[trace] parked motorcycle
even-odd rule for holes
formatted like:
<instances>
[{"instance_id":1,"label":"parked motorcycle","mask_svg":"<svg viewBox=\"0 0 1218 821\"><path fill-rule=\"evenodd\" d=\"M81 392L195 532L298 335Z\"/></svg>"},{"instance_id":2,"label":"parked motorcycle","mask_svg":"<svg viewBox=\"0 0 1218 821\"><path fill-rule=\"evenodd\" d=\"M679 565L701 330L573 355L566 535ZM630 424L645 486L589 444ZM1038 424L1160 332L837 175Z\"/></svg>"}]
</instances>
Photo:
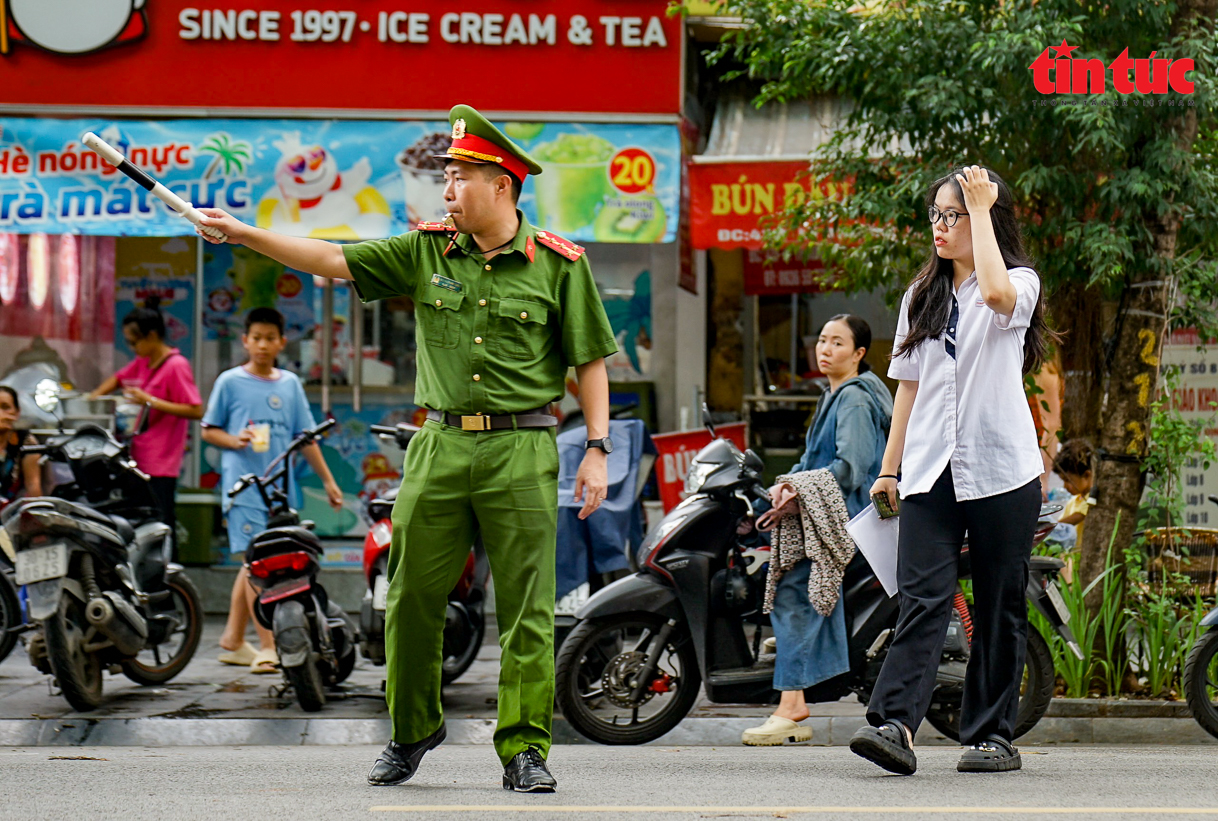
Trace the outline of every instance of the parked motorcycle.
<instances>
[{"instance_id":1,"label":"parked motorcycle","mask_svg":"<svg viewBox=\"0 0 1218 821\"><path fill-rule=\"evenodd\" d=\"M715 703L773 703L779 694L772 688L775 655L761 652L763 633L770 620L762 611L768 552L740 545L737 526L754 521L754 504L769 497L761 479L764 463L752 450L742 452L727 439L717 439L699 452L687 473L687 498L669 513L642 543L634 559L637 572L600 590L575 614L579 622L563 643L556 661L557 701L570 725L587 738L605 744L642 744L659 738L679 724L693 706L704 683L708 700ZM807 702L834 702L852 693L868 702L897 623L898 598L888 596L860 553L847 565L843 583L851 670L804 691ZM971 633L970 608L962 590L957 593L928 721L944 735L958 740L959 713ZM1052 697L1055 676L1050 648L1038 631L1030 630L1015 736L1024 734L1042 718ZM1055 583L1062 561L1035 555L1027 588L1029 600L1050 622L1076 654L1082 655L1068 625L1069 615ZM1042 541L1055 524L1047 517L1061 508L1043 507L1035 538ZM960 577L970 574L966 544L961 558ZM705 410L704 421L716 435Z\"/></svg>"},{"instance_id":2,"label":"parked motorcycle","mask_svg":"<svg viewBox=\"0 0 1218 821\"><path fill-rule=\"evenodd\" d=\"M292 456L335 424L332 418L297 436L285 451L273 460L261 477L251 474L243 475L229 492L230 499L251 486L256 487L268 512L267 529L253 537L245 555L250 584L259 591L253 615L263 627L273 632L281 670L303 711L316 712L327 702L326 690L346 680L355 667L358 630L339 605L331 601L318 579L323 548L312 528L313 522L301 522L296 511L290 508L288 487Z\"/></svg>"},{"instance_id":3,"label":"parked motorcycle","mask_svg":"<svg viewBox=\"0 0 1218 821\"><path fill-rule=\"evenodd\" d=\"M446 685L455 681L470 668L485 637L485 599L490 572L488 560L479 535L471 549L460 578L448 597L443 638L442 683ZM363 566L367 587L361 606L360 627L361 640L360 651L374 665L386 664L385 641L385 617L389 584L387 569L392 530L391 512L399 490L395 487L370 502L368 511L373 523L364 542ZM412 437L420 429L409 425L392 426L371 425L372 432L406 450Z\"/></svg>"},{"instance_id":4,"label":"parked motorcycle","mask_svg":"<svg viewBox=\"0 0 1218 821\"><path fill-rule=\"evenodd\" d=\"M31 663L40 671L53 675L66 700L78 711L94 710L102 702L102 671L120 672L141 685L161 684L178 675L194 655L202 632L202 608L198 593L181 566L171 562L169 528L159 520L161 511L144 474L137 468L125 449L102 427L88 425L53 437L45 444L25 448L68 466L73 480L55 488L54 496L20 499L0 512L0 545L14 557L15 583L25 588L29 619L35 626L25 644ZM49 413L59 404L53 382L35 391L35 401Z\"/></svg>"},{"instance_id":5,"label":"parked motorcycle","mask_svg":"<svg viewBox=\"0 0 1218 821\"><path fill-rule=\"evenodd\" d=\"M1200 633L1186 660L1182 680L1182 685L1191 713L1200 726L1213 736L1218 737L1218 608L1213 608L1200 623ZM1218 495L1209 495L1208 501L1218 504Z\"/></svg>"}]
</instances>

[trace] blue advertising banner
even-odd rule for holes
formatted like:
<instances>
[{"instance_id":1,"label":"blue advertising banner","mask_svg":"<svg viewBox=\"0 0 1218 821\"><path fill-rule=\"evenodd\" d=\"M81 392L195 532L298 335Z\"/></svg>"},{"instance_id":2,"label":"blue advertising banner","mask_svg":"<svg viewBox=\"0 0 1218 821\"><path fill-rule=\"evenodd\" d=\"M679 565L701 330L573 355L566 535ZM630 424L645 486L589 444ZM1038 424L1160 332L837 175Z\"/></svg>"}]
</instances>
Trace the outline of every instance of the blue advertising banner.
<instances>
[{"instance_id":1,"label":"blue advertising banner","mask_svg":"<svg viewBox=\"0 0 1218 821\"><path fill-rule=\"evenodd\" d=\"M0 231L87 234L113 236L172 236L193 234L193 226L79 143L82 135L93 130L178 195L198 207L220 207L255 225L291 235L343 240L382 238L410 231L419 220L435 220L444 216L442 164L432 156L447 148L450 128L445 122L317 120L211 120L119 121L0 118ZM520 206L531 222L576 242L665 243L675 241L680 177L680 144L677 126L653 124L500 123L501 128L537 159L545 173L525 181Z\"/></svg>"}]
</instances>

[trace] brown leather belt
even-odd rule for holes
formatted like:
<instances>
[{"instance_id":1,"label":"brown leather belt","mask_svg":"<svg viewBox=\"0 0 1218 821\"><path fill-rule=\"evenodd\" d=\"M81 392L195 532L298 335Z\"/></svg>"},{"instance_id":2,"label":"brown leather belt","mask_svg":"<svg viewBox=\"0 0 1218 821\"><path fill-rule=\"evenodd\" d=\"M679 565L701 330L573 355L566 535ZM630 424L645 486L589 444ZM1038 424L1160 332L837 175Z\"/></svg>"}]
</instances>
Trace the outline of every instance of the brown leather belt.
<instances>
[{"instance_id":1,"label":"brown leather belt","mask_svg":"<svg viewBox=\"0 0 1218 821\"><path fill-rule=\"evenodd\" d=\"M549 406L514 414L491 415L487 414L462 415L448 413L436 410L428 410L427 419L467 431L482 431L527 428L538 428L555 427L558 423L557 417L549 413Z\"/></svg>"}]
</instances>

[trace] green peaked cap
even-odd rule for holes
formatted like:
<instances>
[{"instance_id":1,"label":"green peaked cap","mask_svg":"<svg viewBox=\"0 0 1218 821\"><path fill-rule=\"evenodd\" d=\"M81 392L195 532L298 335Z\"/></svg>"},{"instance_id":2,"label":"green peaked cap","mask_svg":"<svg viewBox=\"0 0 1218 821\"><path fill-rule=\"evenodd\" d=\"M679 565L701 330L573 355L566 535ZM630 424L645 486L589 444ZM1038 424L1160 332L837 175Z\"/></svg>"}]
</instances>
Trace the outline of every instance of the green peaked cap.
<instances>
[{"instance_id":1,"label":"green peaked cap","mask_svg":"<svg viewBox=\"0 0 1218 821\"><path fill-rule=\"evenodd\" d=\"M458 160L480 164L493 163L501 165L521 182L529 174L537 175L544 171L539 164L475 109L467 105L461 104L453 107L449 114L453 143L445 154L437 155L438 159Z\"/></svg>"}]
</instances>

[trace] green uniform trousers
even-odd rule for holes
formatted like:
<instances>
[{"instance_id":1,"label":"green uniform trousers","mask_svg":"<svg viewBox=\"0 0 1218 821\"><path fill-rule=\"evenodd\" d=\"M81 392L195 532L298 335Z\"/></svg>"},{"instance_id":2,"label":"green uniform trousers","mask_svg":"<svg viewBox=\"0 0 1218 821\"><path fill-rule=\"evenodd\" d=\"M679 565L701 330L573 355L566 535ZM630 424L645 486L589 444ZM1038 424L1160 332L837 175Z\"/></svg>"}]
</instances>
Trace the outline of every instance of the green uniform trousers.
<instances>
[{"instance_id":1,"label":"green uniform trousers","mask_svg":"<svg viewBox=\"0 0 1218 821\"><path fill-rule=\"evenodd\" d=\"M405 461L404 479L392 513L393 533L388 565L389 588L386 619L387 701L391 716L393 740L401 744L419 741L437 730L444 718L441 703L442 638L448 594L460 577L476 533L480 530L491 568L501 649L497 728L493 737L496 750L503 763L532 746L546 756L550 747L554 692L554 621L558 459L554 428L469 432L429 420L410 442Z\"/></svg>"}]
</instances>

